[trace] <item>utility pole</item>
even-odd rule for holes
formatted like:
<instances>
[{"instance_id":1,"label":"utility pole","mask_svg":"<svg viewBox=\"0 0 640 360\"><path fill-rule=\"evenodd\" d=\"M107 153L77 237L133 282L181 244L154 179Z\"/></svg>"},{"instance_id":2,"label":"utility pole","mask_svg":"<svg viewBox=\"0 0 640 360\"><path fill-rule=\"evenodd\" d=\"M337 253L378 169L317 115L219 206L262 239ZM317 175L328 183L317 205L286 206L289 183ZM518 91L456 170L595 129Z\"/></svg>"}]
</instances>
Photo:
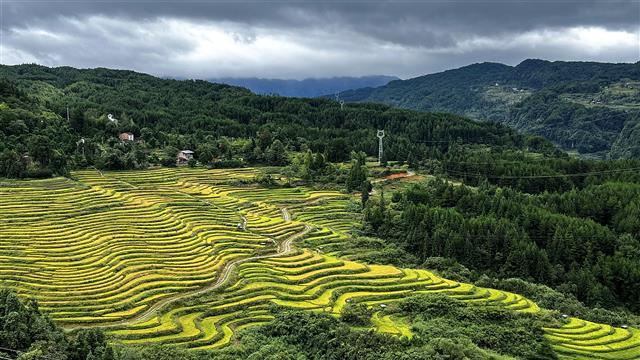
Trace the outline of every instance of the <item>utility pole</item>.
<instances>
[{"instance_id":1,"label":"utility pole","mask_svg":"<svg viewBox=\"0 0 640 360\"><path fill-rule=\"evenodd\" d=\"M70 122L69 108L67 105L66 110L67 121Z\"/></svg>"},{"instance_id":2,"label":"utility pole","mask_svg":"<svg viewBox=\"0 0 640 360\"><path fill-rule=\"evenodd\" d=\"M383 149L383 139L385 135L384 130L378 130L377 132L377 136L379 140L379 148L378 161L379 165L382 165Z\"/></svg>"}]
</instances>

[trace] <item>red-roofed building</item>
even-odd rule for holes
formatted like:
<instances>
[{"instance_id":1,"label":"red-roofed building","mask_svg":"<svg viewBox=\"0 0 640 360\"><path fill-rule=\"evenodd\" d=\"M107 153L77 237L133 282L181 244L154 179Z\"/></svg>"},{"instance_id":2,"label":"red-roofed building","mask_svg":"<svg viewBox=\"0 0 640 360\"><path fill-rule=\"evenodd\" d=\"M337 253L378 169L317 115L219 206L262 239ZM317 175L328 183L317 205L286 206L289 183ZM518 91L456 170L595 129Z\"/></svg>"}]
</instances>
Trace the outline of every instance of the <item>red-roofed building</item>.
<instances>
[{"instance_id":1,"label":"red-roofed building","mask_svg":"<svg viewBox=\"0 0 640 360\"><path fill-rule=\"evenodd\" d=\"M120 133L119 136L120 140L125 141L134 141L134 134L129 132L123 132L125 133Z\"/></svg>"}]
</instances>

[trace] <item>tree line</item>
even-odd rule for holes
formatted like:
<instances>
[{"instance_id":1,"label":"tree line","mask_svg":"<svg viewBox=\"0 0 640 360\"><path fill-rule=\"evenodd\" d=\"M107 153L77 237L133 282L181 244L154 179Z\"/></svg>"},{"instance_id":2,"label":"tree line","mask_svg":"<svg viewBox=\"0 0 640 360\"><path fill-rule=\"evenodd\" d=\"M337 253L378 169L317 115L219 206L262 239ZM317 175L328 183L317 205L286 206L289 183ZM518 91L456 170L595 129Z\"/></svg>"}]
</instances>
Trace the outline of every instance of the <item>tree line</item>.
<instances>
[{"instance_id":1,"label":"tree line","mask_svg":"<svg viewBox=\"0 0 640 360\"><path fill-rule=\"evenodd\" d=\"M638 312L640 308L640 215L640 187L637 183L609 182L561 192L548 192L537 195L525 194L508 187L497 187L486 182L475 188L453 184L441 179L424 184L417 184L393 196L391 200L382 198L376 201L370 201L365 212L365 222L371 234L396 243L423 262L433 257L451 258L477 272L498 278L514 277L538 283L551 285L560 291L574 296L588 305L609 308L623 308Z\"/></svg>"}]
</instances>

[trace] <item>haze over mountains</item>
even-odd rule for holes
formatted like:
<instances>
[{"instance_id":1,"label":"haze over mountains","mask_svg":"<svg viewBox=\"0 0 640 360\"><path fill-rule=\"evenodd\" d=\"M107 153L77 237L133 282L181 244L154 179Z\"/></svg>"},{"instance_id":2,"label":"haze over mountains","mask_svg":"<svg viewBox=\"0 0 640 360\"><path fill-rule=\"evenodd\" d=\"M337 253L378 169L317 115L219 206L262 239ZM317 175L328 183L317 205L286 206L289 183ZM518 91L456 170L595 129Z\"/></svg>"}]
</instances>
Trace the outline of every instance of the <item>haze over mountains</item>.
<instances>
[{"instance_id":1,"label":"haze over mountains","mask_svg":"<svg viewBox=\"0 0 640 360\"><path fill-rule=\"evenodd\" d=\"M298 97L315 97L355 89L367 87L375 87L385 85L390 81L399 79L397 76L373 75L372 76L354 77L311 78L301 80L287 79L244 78L233 78L231 77L207 79L212 82L239 86L247 88L257 94L275 94L283 96Z\"/></svg>"},{"instance_id":2,"label":"haze over mountains","mask_svg":"<svg viewBox=\"0 0 640 360\"><path fill-rule=\"evenodd\" d=\"M528 59L515 66L493 63L480 63L442 72L404 80L397 80L376 88L372 87L342 92L340 98L353 102L379 102L402 108L431 111L450 112L470 117L477 120L487 120L502 123L529 133L544 136L568 150L599 157L640 157L640 63L556 62Z\"/></svg>"}]
</instances>

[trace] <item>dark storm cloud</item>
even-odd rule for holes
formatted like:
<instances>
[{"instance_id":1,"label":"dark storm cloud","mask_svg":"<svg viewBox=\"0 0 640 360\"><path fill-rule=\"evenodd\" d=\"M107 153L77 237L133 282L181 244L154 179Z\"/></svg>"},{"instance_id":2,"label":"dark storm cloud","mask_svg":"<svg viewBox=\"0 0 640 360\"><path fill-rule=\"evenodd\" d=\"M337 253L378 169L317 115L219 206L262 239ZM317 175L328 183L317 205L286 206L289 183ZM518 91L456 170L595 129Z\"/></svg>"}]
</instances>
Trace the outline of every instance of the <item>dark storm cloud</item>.
<instances>
[{"instance_id":1,"label":"dark storm cloud","mask_svg":"<svg viewBox=\"0 0 640 360\"><path fill-rule=\"evenodd\" d=\"M201 76L295 76L359 75L380 72L408 76L479 61L502 61L512 63L526 57L615 61L634 61L640 58L638 41L632 41L640 29L640 2L634 1L393 1L149 1L145 0L121 1L15 1L5 0L3 6L4 62L31 59L51 65L66 64L81 66L119 66L166 75ZM283 58L275 54L268 54L258 61L254 58L268 52L272 43L275 49L293 52L298 58ZM218 64L224 52L238 61ZM207 62L217 60L215 69L207 68ZM201 33L208 33L215 41L208 41ZM186 37L183 27L193 32ZM164 63L157 63L158 59L169 59Z\"/></svg>"},{"instance_id":2,"label":"dark storm cloud","mask_svg":"<svg viewBox=\"0 0 640 360\"><path fill-rule=\"evenodd\" d=\"M640 14L638 1L619 1L615 0L593 1L554 1L550 0L526 1L495 0L485 1L369 1L212 1L201 0L171 1L133 0L123 1L88 0L84 1L72 0L5 0L4 26L21 26L37 19L47 20L57 16L77 16L102 15L139 20L151 19L159 17L177 17L216 21L228 21L272 27L344 26L356 31L361 31L400 43L413 44L420 35L422 30L438 28L444 33L470 32L481 35L528 30L547 27L590 26L601 26L614 29L634 27L638 25Z\"/></svg>"}]
</instances>

